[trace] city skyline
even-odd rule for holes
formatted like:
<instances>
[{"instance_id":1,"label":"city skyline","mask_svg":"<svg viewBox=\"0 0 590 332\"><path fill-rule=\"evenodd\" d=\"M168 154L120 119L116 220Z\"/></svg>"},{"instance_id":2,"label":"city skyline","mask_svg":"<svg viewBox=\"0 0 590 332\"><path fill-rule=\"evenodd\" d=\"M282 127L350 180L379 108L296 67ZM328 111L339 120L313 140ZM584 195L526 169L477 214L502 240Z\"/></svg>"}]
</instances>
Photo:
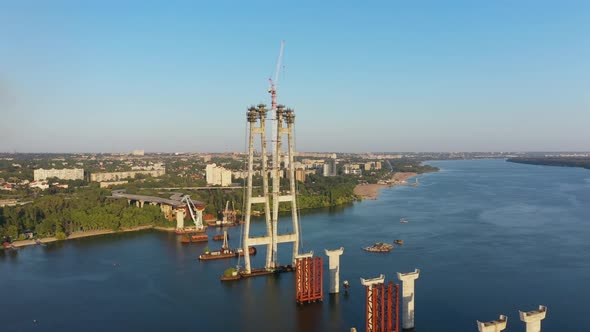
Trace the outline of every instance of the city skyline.
<instances>
[{"instance_id":1,"label":"city skyline","mask_svg":"<svg viewBox=\"0 0 590 332\"><path fill-rule=\"evenodd\" d=\"M305 2L292 5L259 2L246 4L174 2L166 5L108 1L97 3L58 2L0 4L0 103L0 152L90 152L121 153L143 148L147 152L243 152L245 148L247 106L259 103L270 105L267 78L272 75L281 40L287 41L278 89L279 102L295 109L297 151L354 152L379 151L420 152L466 151L589 151L590 134L585 127L590 120L589 75L590 42L586 37L590 27L590 5L580 0L558 4L546 1L475 3L464 1L411 3L374 3L370 6Z\"/></svg>"}]
</instances>

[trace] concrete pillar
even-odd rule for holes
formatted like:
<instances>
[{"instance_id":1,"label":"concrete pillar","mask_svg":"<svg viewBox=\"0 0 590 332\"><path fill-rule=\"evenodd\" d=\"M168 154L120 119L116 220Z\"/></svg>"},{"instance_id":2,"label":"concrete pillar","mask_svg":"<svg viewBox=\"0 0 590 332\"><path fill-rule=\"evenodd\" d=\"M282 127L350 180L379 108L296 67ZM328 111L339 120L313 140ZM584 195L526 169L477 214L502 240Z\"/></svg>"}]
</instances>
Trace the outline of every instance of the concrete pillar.
<instances>
[{"instance_id":1,"label":"concrete pillar","mask_svg":"<svg viewBox=\"0 0 590 332\"><path fill-rule=\"evenodd\" d=\"M397 273L399 279L402 283L402 329L414 329L414 299L415 295L414 290L414 280L418 278L420 270L416 268L414 272L404 273Z\"/></svg>"},{"instance_id":2,"label":"concrete pillar","mask_svg":"<svg viewBox=\"0 0 590 332\"><path fill-rule=\"evenodd\" d=\"M176 212L176 218L177 224L176 228L179 229L183 229L184 227L184 210L180 209L179 208Z\"/></svg>"},{"instance_id":3,"label":"concrete pillar","mask_svg":"<svg viewBox=\"0 0 590 332\"><path fill-rule=\"evenodd\" d=\"M197 208L196 209L196 228L199 229L199 230L204 228L203 219L203 213L204 207L199 207Z\"/></svg>"},{"instance_id":4,"label":"concrete pillar","mask_svg":"<svg viewBox=\"0 0 590 332\"><path fill-rule=\"evenodd\" d=\"M265 129L266 127L266 117L267 109L262 105L258 105L258 114L260 122L259 129L260 127L261 152L262 162L261 171L263 182L263 195L265 198L264 209L265 213L266 233L269 237L272 233L271 214L270 206L268 180L268 171L267 140ZM270 268L272 264L272 243L267 244L265 267Z\"/></svg>"},{"instance_id":5,"label":"concrete pillar","mask_svg":"<svg viewBox=\"0 0 590 332\"><path fill-rule=\"evenodd\" d=\"M507 321L507 316L503 315L500 315L498 320L496 320L488 322L483 322L477 321L478 329L479 332L498 332L502 331L506 329Z\"/></svg>"},{"instance_id":6,"label":"concrete pillar","mask_svg":"<svg viewBox=\"0 0 590 332\"><path fill-rule=\"evenodd\" d=\"M526 332L541 332L541 320L545 319L547 311L547 306L540 305L538 309L536 310L525 312L519 310L521 322L522 321L526 323Z\"/></svg>"},{"instance_id":7,"label":"concrete pillar","mask_svg":"<svg viewBox=\"0 0 590 332\"><path fill-rule=\"evenodd\" d=\"M290 192L292 196L291 205L293 232L295 234L296 238L293 244L292 264L295 264L295 257L299 251L299 230L298 211L296 195L296 186L294 162L294 146L293 127L295 116L293 110L287 109L285 120L287 123L288 147L288 166L290 185ZM336 279L336 287L334 292L332 285L330 288L330 293L338 293L338 279ZM329 262L332 262L331 257ZM329 271L332 271L331 266Z\"/></svg>"},{"instance_id":8,"label":"concrete pillar","mask_svg":"<svg viewBox=\"0 0 590 332\"><path fill-rule=\"evenodd\" d=\"M339 249L333 250L325 250L325 254L328 256L329 260L330 284L329 293L339 293L339 258L343 253L343 246Z\"/></svg>"}]
</instances>

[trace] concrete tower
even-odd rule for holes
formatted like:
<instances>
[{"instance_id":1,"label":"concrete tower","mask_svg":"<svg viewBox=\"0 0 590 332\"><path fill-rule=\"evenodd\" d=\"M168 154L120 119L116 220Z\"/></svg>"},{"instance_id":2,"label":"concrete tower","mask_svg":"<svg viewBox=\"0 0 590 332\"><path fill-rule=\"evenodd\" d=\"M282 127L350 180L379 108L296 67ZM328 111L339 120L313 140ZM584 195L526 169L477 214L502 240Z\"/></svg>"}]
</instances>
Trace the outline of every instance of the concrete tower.
<instances>
[{"instance_id":1,"label":"concrete tower","mask_svg":"<svg viewBox=\"0 0 590 332\"><path fill-rule=\"evenodd\" d=\"M325 253L329 258L330 285L329 293L339 293L339 263L340 259L339 257L343 254L344 248L342 247L339 249L333 250L329 250L325 249Z\"/></svg>"},{"instance_id":2,"label":"concrete tower","mask_svg":"<svg viewBox=\"0 0 590 332\"><path fill-rule=\"evenodd\" d=\"M267 168L266 133L266 112L265 105L260 104L257 108L252 107L248 109L247 118L249 125L248 171L247 182L246 212L243 239L245 268L244 273L251 274L251 267L248 246L267 245L267 252L265 268L272 269L278 266L278 257L277 253L278 243L293 242L293 253L292 264L296 263L295 258L299 250L299 228L296 199L296 192L294 175L293 158L294 154L293 127L295 116L292 110L286 109L281 105L277 105L275 113L276 135L273 139L273 166L268 173ZM261 172L263 180L263 197L252 197L253 186L252 181L254 169L254 153L255 137L259 133L261 140L261 150L262 158ZM250 237L250 223L253 204L265 204L266 235L259 237ZM287 157L289 161L290 189L288 195L281 195L280 184L280 174L284 171L281 167L282 147L282 137L285 133L288 137L288 144ZM279 202L291 202L293 227L293 233L278 234ZM272 177L272 192L269 193L268 174ZM273 205L272 212L270 210L271 197ZM288 126L283 126L284 121Z\"/></svg>"},{"instance_id":3,"label":"concrete tower","mask_svg":"<svg viewBox=\"0 0 590 332\"><path fill-rule=\"evenodd\" d=\"M399 279L402 283L402 329L414 329L414 299L415 295L414 290L414 282L419 276L420 270L416 268L414 272L404 273L397 273Z\"/></svg>"},{"instance_id":4,"label":"concrete tower","mask_svg":"<svg viewBox=\"0 0 590 332\"><path fill-rule=\"evenodd\" d=\"M541 304L537 310L530 311L526 312L520 311L519 310L521 322L522 321L526 323L526 332L541 332L541 320L545 319L547 311L547 307L542 305Z\"/></svg>"}]
</instances>

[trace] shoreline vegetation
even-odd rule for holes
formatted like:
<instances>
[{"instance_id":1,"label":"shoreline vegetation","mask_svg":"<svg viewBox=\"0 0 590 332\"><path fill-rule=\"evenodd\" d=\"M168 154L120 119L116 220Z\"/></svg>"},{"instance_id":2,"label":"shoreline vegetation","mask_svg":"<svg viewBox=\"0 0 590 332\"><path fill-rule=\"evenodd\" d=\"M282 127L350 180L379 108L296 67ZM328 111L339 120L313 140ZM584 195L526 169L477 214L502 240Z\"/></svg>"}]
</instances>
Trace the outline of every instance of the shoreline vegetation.
<instances>
[{"instance_id":1,"label":"shoreline vegetation","mask_svg":"<svg viewBox=\"0 0 590 332\"><path fill-rule=\"evenodd\" d=\"M110 190L90 186L72 188L71 192L50 192L41 195L30 204L0 207L0 238L4 242L13 243L15 247L107 234L134 231L151 228L168 231L174 231L174 222L166 218L159 207L147 204L140 208L129 204L128 200L112 198ZM405 181L419 174L438 170L437 168L414 161L403 160L387 161L388 168L370 169L359 176L355 174L344 174L342 167L338 172L338 176L323 176L319 174L309 174L304 181L297 182L298 200L298 208L302 210L340 206L364 199L376 199L380 188L401 185L415 185ZM214 188L207 190L188 192L192 197L206 204L205 213L215 215L220 218L229 201L239 212L243 206L243 192L235 190L230 191ZM160 196L167 195L147 188L137 194ZM286 212L290 210L291 204L279 204L279 212ZM287 189L290 182L286 179L281 179L281 186ZM263 194L261 189L257 187L254 196ZM260 177L255 180L263 181Z\"/></svg>"},{"instance_id":2,"label":"shoreline vegetation","mask_svg":"<svg viewBox=\"0 0 590 332\"><path fill-rule=\"evenodd\" d=\"M418 175L418 173L414 172L397 172L392 175L390 180L386 183L370 184L358 184L354 189L354 194L359 196L363 199L376 200L379 194L380 189L388 187L398 186L403 185L408 185L407 180Z\"/></svg>"},{"instance_id":3,"label":"shoreline vegetation","mask_svg":"<svg viewBox=\"0 0 590 332\"><path fill-rule=\"evenodd\" d=\"M149 225L145 226L141 226L126 228L117 231L108 229L102 230L96 230L81 232L74 233L66 237L64 240L70 240L101 235L122 233L140 231L142 230L153 229L161 231L172 232L174 231L174 227L164 227ZM11 245L14 247L23 247L33 245L38 245L37 241L44 244L49 243L61 241L55 237L46 237L44 238L40 238L36 240L31 239L27 240L17 240L12 242Z\"/></svg>"},{"instance_id":4,"label":"shoreline vegetation","mask_svg":"<svg viewBox=\"0 0 590 332\"><path fill-rule=\"evenodd\" d=\"M549 166L572 167L577 167L581 168L590 169L590 157L519 157L517 158L510 158L506 160L508 162L534 165Z\"/></svg>"}]
</instances>

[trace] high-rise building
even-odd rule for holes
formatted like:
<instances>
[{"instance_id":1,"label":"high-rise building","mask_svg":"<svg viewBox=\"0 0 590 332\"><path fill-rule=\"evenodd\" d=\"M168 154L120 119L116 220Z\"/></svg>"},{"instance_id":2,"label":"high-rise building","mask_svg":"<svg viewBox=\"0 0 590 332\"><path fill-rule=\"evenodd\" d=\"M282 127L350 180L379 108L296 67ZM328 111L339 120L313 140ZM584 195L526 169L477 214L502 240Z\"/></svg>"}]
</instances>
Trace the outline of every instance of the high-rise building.
<instances>
[{"instance_id":1,"label":"high-rise building","mask_svg":"<svg viewBox=\"0 0 590 332\"><path fill-rule=\"evenodd\" d=\"M205 169L206 173L206 180L208 185L214 185L227 186L231 185L232 175L231 171L224 168L213 163L214 164L208 164Z\"/></svg>"},{"instance_id":2,"label":"high-rise building","mask_svg":"<svg viewBox=\"0 0 590 332\"><path fill-rule=\"evenodd\" d=\"M303 168L298 168L296 169L295 170L295 178L296 180L301 182L305 182L306 174L305 169Z\"/></svg>"},{"instance_id":3,"label":"high-rise building","mask_svg":"<svg viewBox=\"0 0 590 332\"><path fill-rule=\"evenodd\" d=\"M43 168L34 170L34 181L44 180L48 178L58 178L64 180L84 180L84 170L75 168L76 169L41 169Z\"/></svg>"},{"instance_id":4,"label":"high-rise building","mask_svg":"<svg viewBox=\"0 0 590 332\"><path fill-rule=\"evenodd\" d=\"M336 176L336 160L331 158L326 160L323 166L323 176Z\"/></svg>"}]
</instances>

